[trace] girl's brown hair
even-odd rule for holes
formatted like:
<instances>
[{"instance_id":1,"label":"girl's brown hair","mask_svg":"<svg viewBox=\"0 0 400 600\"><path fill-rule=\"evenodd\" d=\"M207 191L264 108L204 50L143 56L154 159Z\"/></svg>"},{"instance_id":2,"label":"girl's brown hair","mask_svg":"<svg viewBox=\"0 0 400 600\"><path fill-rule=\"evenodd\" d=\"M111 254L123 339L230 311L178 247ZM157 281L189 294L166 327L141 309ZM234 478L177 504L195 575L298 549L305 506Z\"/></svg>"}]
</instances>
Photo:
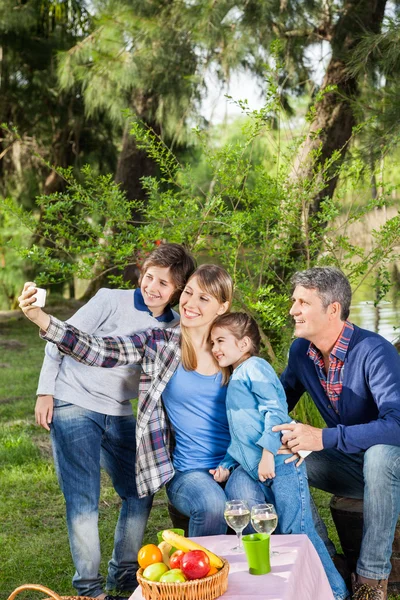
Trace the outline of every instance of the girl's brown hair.
<instances>
[{"instance_id":1,"label":"girl's brown hair","mask_svg":"<svg viewBox=\"0 0 400 600\"><path fill-rule=\"evenodd\" d=\"M249 338L251 342L251 347L249 350L249 354L253 356L258 354L260 349L261 338L258 326L254 318L244 313L237 312L233 312L228 314L224 314L217 317L212 324L211 330L217 327L228 329L233 336L239 341L245 337Z\"/></svg>"},{"instance_id":2,"label":"girl's brown hair","mask_svg":"<svg viewBox=\"0 0 400 600\"><path fill-rule=\"evenodd\" d=\"M189 279L187 283L196 276L199 287L206 293L210 295L214 298L221 304L228 302L227 312L231 307L233 295L233 283L232 279L225 269L217 265L209 264L204 264L198 267ZM182 364L185 369L189 371L196 370L197 366L197 358L190 336L188 329L181 325L182 340L181 341ZM228 381L230 373L228 369L223 368L222 371L224 384Z\"/></svg>"}]
</instances>

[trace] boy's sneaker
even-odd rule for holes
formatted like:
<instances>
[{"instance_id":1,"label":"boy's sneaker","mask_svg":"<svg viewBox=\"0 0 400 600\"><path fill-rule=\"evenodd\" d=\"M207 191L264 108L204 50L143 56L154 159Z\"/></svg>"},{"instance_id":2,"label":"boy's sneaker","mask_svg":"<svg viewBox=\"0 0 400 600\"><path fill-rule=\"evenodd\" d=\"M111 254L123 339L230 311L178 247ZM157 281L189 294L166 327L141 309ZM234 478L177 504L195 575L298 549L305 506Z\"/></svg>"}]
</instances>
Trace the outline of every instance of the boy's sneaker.
<instances>
[{"instance_id":1,"label":"boy's sneaker","mask_svg":"<svg viewBox=\"0 0 400 600\"><path fill-rule=\"evenodd\" d=\"M126 597L118 595L108 595L103 599L106 600L129 600L129 597Z\"/></svg>"},{"instance_id":2,"label":"boy's sneaker","mask_svg":"<svg viewBox=\"0 0 400 600\"><path fill-rule=\"evenodd\" d=\"M353 595L352 600L387 600L387 590L388 580L376 580L363 577L354 573L352 575L352 587Z\"/></svg>"}]
</instances>

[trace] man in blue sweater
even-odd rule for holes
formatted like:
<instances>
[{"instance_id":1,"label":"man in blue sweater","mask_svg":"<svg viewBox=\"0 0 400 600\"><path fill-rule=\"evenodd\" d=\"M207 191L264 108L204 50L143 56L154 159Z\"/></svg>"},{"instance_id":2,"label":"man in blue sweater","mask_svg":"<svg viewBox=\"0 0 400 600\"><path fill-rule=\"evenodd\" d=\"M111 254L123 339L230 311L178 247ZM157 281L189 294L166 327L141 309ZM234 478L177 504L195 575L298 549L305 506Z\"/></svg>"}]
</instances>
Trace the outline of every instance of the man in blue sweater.
<instances>
[{"instance_id":1,"label":"man in blue sweater","mask_svg":"<svg viewBox=\"0 0 400 600\"><path fill-rule=\"evenodd\" d=\"M322 429L298 423L278 426L273 430L289 430L282 436L282 443L287 445L293 453L303 450L314 451L306 460L310 485L334 494L364 499L364 524L362 544L355 574L352 579L354 599L370 598L387 600L387 581L391 568L390 560L395 529L400 510L400 358L395 348L378 334L359 328L348 321L351 298L351 285L340 270L330 267L316 267L296 274L293 279L294 289L290 313L294 319L296 339L291 346L288 365L281 379L287 395L289 410L293 409L304 392L309 393L328 427Z\"/></svg>"}]
</instances>

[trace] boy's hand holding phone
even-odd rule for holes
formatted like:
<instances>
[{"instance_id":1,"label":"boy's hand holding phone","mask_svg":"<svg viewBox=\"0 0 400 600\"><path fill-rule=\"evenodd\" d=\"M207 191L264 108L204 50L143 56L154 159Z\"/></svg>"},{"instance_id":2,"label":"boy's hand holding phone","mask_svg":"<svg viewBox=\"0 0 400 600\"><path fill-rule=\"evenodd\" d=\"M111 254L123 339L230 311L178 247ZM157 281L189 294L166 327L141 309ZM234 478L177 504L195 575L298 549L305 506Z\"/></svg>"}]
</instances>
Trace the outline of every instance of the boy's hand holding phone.
<instances>
[{"instance_id":1,"label":"boy's hand holding phone","mask_svg":"<svg viewBox=\"0 0 400 600\"><path fill-rule=\"evenodd\" d=\"M260 461L258 467L258 471L259 479L262 483L268 479L273 479L275 476L275 461L273 453L265 449L263 449L262 457Z\"/></svg>"}]
</instances>

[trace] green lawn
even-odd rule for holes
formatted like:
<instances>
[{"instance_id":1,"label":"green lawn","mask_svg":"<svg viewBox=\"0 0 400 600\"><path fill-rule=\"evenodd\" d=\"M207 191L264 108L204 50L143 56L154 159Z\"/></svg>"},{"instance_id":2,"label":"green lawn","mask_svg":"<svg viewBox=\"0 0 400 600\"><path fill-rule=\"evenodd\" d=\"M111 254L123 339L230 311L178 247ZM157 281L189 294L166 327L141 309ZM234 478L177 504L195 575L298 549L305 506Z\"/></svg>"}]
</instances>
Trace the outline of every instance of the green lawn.
<instances>
[{"instance_id":1,"label":"green lawn","mask_svg":"<svg viewBox=\"0 0 400 600\"><path fill-rule=\"evenodd\" d=\"M52 460L48 433L34 425L35 390L43 353L44 343L38 336L36 327L23 319L0 320L0 541L0 600L5 600L14 588L24 583L40 583L62 594L74 594L71 584L73 569L69 551L64 512L64 502L56 480ZM106 572L107 561L111 555L114 529L118 515L119 501L106 475L104 475L100 506L100 530L103 556L102 573ZM166 496L162 490L156 497L144 541L155 541L157 531L171 525L167 510ZM316 498L333 538L337 542L329 511L329 496L319 491ZM66 310L64 302L63 309L55 306L54 313L65 318L75 307L71 304ZM32 594L24 594L24 598L31 598Z\"/></svg>"}]
</instances>

